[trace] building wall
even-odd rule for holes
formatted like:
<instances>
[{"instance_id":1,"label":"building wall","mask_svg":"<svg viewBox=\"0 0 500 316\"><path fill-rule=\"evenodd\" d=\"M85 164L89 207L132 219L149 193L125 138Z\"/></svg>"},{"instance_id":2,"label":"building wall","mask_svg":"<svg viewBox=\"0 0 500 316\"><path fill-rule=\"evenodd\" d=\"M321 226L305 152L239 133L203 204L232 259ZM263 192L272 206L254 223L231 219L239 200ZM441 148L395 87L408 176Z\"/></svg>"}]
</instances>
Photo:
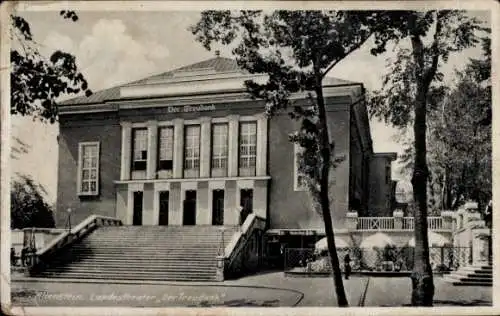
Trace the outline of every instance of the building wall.
<instances>
[{"instance_id":1,"label":"building wall","mask_svg":"<svg viewBox=\"0 0 500 316\"><path fill-rule=\"evenodd\" d=\"M59 143L59 172L57 210L57 226L64 226L67 215L65 211L69 206L73 209L72 224L78 223L90 215L97 214L122 218L126 224L131 224L132 218L125 208L132 203L130 190L144 190L144 199L157 198L156 194L162 190L171 190L169 205L169 224L180 223L182 219L182 210L180 206L184 197L182 191L192 185L197 191L197 207L211 214L211 190L215 186L225 189L225 219L236 222L235 205L239 203L239 192L241 188L251 187L254 191L254 209L266 210L269 228L303 228L308 229L325 228L320 215L312 209L310 200L307 192L294 190L294 145L288 140L288 135L297 129L298 123L292 120L286 114L278 115L270 119L268 123L267 173L272 180L259 179L250 181L228 180L223 183L215 183L195 180L187 182L169 182L141 183L137 180L133 183L114 182L120 180L122 136L121 122L141 123L151 120L162 121L170 121L177 118L188 120L198 119L202 117L225 117L236 114L241 116L256 115L262 112L264 106L262 102L247 101L216 105L216 111L170 113L163 107L121 110L113 114L105 113L70 115L63 115L60 120L61 124ZM336 169L331 171L332 197L331 211L335 228L342 228L345 215L349 204L350 160L353 154L357 156L359 152L349 154L350 148L359 146L350 139L350 113L349 106L352 102L351 97L332 97L327 99L328 119L330 135L335 142L335 154L346 157ZM100 191L98 196L82 198L77 196L78 144L85 141L100 141ZM155 224L158 215L153 202L143 201L143 224ZM210 224L211 215L203 216L197 213L197 222ZM357 160L356 171L360 160Z\"/></svg>"},{"instance_id":2,"label":"building wall","mask_svg":"<svg viewBox=\"0 0 500 316\"><path fill-rule=\"evenodd\" d=\"M287 228L300 229L320 229L325 228L322 219L318 213L312 209L310 198L306 191L294 191L294 146L288 139L288 135L293 132L299 127L298 123L290 119L287 115L283 114L272 118L269 125L269 139L270 143L269 158L269 171L271 176L270 191L269 218L270 228L275 229ZM349 105L351 101L350 97L336 97L327 100L328 114L328 122L330 135L335 142L335 155L345 155L345 160L341 162L337 169L331 171L331 191L333 199L331 206L333 226L338 228L343 227L344 218L348 208L349 180L349 148L350 144L349 137Z\"/></svg>"},{"instance_id":3,"label":"building wall","mask_svg":"<svg viewBox=\"0 0 500 316\"><path fill-rule=\"evenodd\" d=\"M378 155L374 155L370 162L370 177L369 186L370 184L369 203L366 216L392 217L391 204L392 191L391 168L390 170L391 160L386 156ZM389 166L389 169L386 167Z\"/></svg>"},{"instance_id":4,"label":"building wall","mask_svg":"<svg viewBox=\"0 0 500 316\"><path fill-rule=\"evenodd\" d=\"M79 223L87 217L93 214L98 214L108 216L115 216L116 202L114 180L119 179L120 173L121 129L116 115L102 114L90 117L64 117L60 120L59 149L58 188L56 215L56 227L64 227L67 220L67 208L72 208L71 219L72 225ZM79 142L93 142L97 140L100 144L100 168L99 195L94 197L78 197L77 192L78 156Z\"/></svg>"}]
</instances>

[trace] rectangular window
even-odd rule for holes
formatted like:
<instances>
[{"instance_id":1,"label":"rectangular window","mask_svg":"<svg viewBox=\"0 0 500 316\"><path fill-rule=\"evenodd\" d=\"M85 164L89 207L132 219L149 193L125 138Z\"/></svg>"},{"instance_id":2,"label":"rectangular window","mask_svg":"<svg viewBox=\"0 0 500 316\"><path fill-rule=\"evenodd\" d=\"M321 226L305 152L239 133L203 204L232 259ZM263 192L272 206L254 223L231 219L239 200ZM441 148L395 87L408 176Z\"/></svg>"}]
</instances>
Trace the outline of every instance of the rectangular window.
<instances>
[{"instance_id":1,"label":"rectangular window","mask_svg":"<svg viewBox=\"0 0 500 316\"><path fill-rule=\"evenodd\" d=\"M98 195L99 185L99 142L85 142L79 144L78 182L78 195Z\"/></svg>"},{"instance_id":2,"label":"rectangular window","mask_svg":"<svg viewBox=\"0 0 500 316\"><path fill-rule=\"evenodd\" d=\"M212 177L224 177L227 175L228 155L228 124L214 124L212 127L212 150L211 171Z\"/></svg>"},{"instance_id":3,"label":"rectangular window","mask_svg":"<svg viewBox=\"0 0 500 316\"><path fill-rule=\"evenodd\" d=\"M239 147L239 172L240 176L255 176L256 160L256 153L257 131L257 126L256 122L243 122L240 124Z\"/></svg>"},{"instance_id":4,"label":"rectangular window","mask_svg":"<svg viewBox=\"0 0 500 316\"><path fill-rule=\"evenodd\" d=\"M391 166L389 162L387 165L386 163L386 184L390 184L391 180Z\"/></svg>"},{"instance_id":5,"label":"rectangular window","mask_svg":"<svg viewBox=\"0 0 500 316\"><path fill-rule=\"evenodd\" d=\"M133 129L132 138L133 136L133 147L132 152L133 150L132 169L134 171L141 171L146 170L147 160L147 139L148 133L147 129Z\"/></svg>"},{"instance_id":6,"label":"rectangular window","mask_svg":"<svg viewBox=\"0 0 500 316\"><path fill-rule=\"evenodd\" d=\"M185 126L184 157L184 177L186 178L199 177L200 157L200 126L198 125Z\"/></svg>"},{"instance_id":7,"label":"rectangular window","mask_svg":"<svg viewBox=\"0 0 500 316\"><path fill-rule=\"evenodd\" d=\"M298 144L294 143L294 190L297 191L304 191L306 190L306 186L304 182L304 177L299 171L299 155L302 153L304 149Z\"/></svg>"},{"instance_id":8,"label":"rectangular window","mask_svg":"<svg viewBox=\"0 0 500 316\"><path fill-rule=\"evenodd\" d=\"M159 129L159 139L158 162L158 171L165 173L167 177L171 177L173 169L173 139L174 131L173 127L163 127Z\"/></svg>"}]
</instances>

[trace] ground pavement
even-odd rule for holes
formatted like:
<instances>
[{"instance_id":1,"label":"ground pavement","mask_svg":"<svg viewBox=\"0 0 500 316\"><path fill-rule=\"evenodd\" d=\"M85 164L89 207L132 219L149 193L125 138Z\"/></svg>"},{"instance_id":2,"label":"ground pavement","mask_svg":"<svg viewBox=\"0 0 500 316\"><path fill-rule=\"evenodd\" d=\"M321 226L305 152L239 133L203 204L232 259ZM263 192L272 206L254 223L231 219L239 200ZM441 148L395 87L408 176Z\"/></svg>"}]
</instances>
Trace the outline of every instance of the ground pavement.
<instances>
[{"instance_id":1,"label":"ground pavement","mask_svg":"<svg viewBox=\"0 0 500 316\"><path fill-rule=\"evenodd\" d=\"M13 306L120 306L143 307L175 307L179 306L190 307L217 306L235 307L240 306L267 306L271 307L306 306L337 306L332 279L328 277L287 277L281 272L269 272L230 281L197 283L183 282L137 282L133 284L126 282L111 283L106 280L94 280L90 282L79 282L74 280L14 278L11 286ZM411 280L407 277L377 277L353 276L348 280L344 280L344 285L350 306L380 307L385 306L408 306L411 300ZM484 287L457 287L443 281L441 277L435 277L435 306L492 306L492 288Z\"/></svg>"}]
</instances>

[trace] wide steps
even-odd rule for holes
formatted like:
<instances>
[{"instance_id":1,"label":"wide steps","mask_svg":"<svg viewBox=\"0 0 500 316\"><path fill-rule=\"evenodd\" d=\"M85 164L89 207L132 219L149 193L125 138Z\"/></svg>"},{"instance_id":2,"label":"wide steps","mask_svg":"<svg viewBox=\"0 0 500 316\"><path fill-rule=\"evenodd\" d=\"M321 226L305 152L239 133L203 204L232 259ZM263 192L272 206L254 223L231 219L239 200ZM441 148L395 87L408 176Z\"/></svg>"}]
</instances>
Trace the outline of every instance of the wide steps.
<instances>
[{"instance_id":1,"label":"wide steps","mask_svg":"<svg viewBox=\"0 0 500 316\"><path fill-rule=\"evenodd\" d=\"M238 227L227 227L224 232L223 245L221 240L222 234L219 227L209 226L172 227L156 226L122 226L120 227L100 227L79 242L64 250L50 261L44 271L39 272L37 276L56 278L107 279L189 281L215 280L217 269L216 257L220 253L221 247L228 245Z\"/></svg>"},{"instance_id":2,"label":"wide steps","mask_svg":"<svg viewBox=\"0 0 500 316\"><path fill-rule=\"evenodd\" d=\"M445 280L457 286L493 286L493 273L491 265L480 265L476 266L469 266L463 267L456 271L454 271L444 277L444 281Z\"/></svg>"},{"instance_id":3,"label":"wide steps","mask_svg":"<svg viewBox=\"0 0 500 316\"><path fill-rule=\"evenodd\" d=\"M44 272L38 275L42 277L57 278L63 278L86 279L96 279L119 280L129 280L174 281L211 281L215 280L215 275L205 275L201 274L195 275L181 274L183 275L178 274L170 276L169 275L149 274L135 274L109 273L104 275L102 274L95 274L72 272L74 273L66 272Z\"/></svg>"}]
</instances>

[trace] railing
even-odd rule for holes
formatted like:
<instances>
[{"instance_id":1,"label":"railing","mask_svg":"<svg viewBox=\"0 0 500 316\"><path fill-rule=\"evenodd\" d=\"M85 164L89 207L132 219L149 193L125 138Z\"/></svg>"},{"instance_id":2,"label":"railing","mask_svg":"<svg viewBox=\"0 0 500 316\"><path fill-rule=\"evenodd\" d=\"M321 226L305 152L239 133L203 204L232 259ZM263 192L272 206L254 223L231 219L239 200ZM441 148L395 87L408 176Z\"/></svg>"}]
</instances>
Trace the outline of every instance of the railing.
<instances>
[{"instance_id":1,"label":"railing","mask_svg":"<svg viewBox=\"0 0 500 316\"><path fill-rule=\"evenodd\" d=\"M402 229L405 230L413 230L414 228L414 218L412 217L403 217L403 222Z\"/></svg>"},{"instance_id":2,"label":"railing","mask_svg":"<svg viewBox=\"0 0 500 316\"><path fill-rule=\"evenodd\" d=\"M427 220L428 224L428 228L431 230L439 230L443 228L443 226L442 217L428 217Z\"/></svg>"},{"instance_id":3,"label":"railing","mask_svg":"<svg viewBox=\"0 0 500 316\"><path fill-rule=\"evenodd\" d=\"M380 231L403 230L414 230L414 222L415 222L413 217L358 217L357 220L356 230L369 231ZM427 220L429 230L444 230L443 219L442 217L428 217Z\"/></svg>"},{"instance_id":4,"label":"railing","mask_svg":"<svg viewBox=\"0 0 500 316\"><path fill-rule=\"evenodd\" d=\"M392 217L359 217L358 220L358 230L390 230L394 229L394 218Z\"/></svg>"},{"instance_id":5,"label":"railing","mask_svg":"<svg viewBox=\"0 0 500 316\"><path fill-rule=\"evenodd\" d=\"M255 215L254 213L250 213L247 217L241 227L240 231L236 232L233 236L231 240L224 250L224 269L230 269L230 268L244 249L248 242L251 237L256 230L265 230L265 219Z\"/></svg>"},{"instance_id":6,"label":"railing","mask_svg":"<svg viewBox=\"0 0 500 316\"><path fill-rule=\"evenodd\" d=\"M350 260L350 266L353 272L386 271L408 272L413 269L414 261L414 248L409 246L400 247L390 246L382 248L360 248L356 247L336 248L337 255L341 263L340 267L343 272L345 265L343 260L348 253ZM284 256L284 269L285 273L331 273L331 263L329 255L320 255L316 254L314 249L310 248L286 248ZM461 267L469 265L472 252L471 247L429 247L429 257L430 263L434 271L439 272L446 272L456 270Z\"/></svg>"},{"instance_id":7,"label":"railing","mask_svg":"<svg viewBox=\"0 0 500 316\"><path fill-rule=\"evenodd\" d=\"M121 220L115 218L95 215L91 215L79 224L71 229L71 231L67 231L61 234L35 253L35 257L33 263L34 266L47 260L55 252L79 240L98 226L121 226L122 224Z\"/></svg>"}]
</instances>

